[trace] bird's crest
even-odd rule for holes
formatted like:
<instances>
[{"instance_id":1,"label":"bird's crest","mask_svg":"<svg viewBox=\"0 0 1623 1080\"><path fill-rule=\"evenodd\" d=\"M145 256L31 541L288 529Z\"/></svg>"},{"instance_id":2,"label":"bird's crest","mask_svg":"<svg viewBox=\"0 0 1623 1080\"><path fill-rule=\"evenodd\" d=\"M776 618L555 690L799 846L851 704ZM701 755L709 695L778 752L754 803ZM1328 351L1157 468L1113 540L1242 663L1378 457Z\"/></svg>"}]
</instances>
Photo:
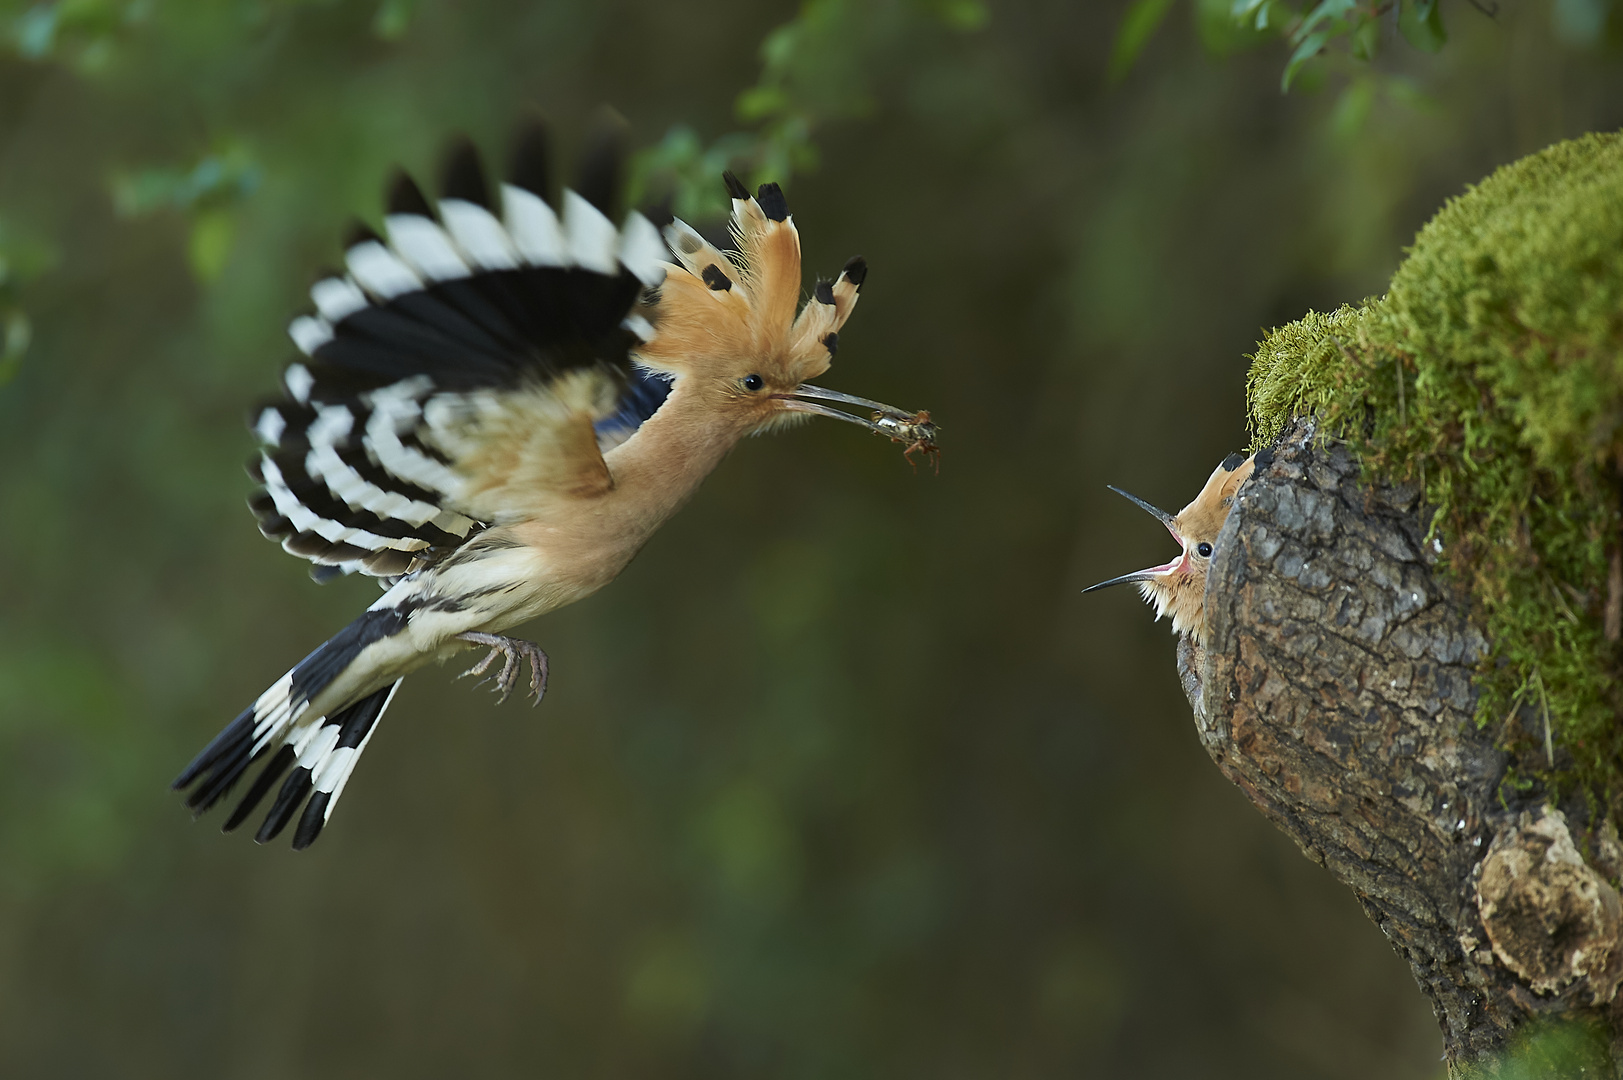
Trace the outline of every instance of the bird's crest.
<instances>
[{"instance_id":1,"label":"bird's crest","mask_svg":"<svg viewBox=\"0 0 1623 1080\"><path fill-rule=\"evenodd\" d=\"M732 200L731 233L738 251L725 254L679 218L665 228L665 237L676 258L657 293L657 336L638 349L638 359L652 367L681 375L693 357L753 358L770 380L791 386L826 372L838 344L838 333L855 305L867 268L861 257L849 261L835 282L820 282L797 316L801 291L801 257L799 236L779 185L762 184L754 197L731 172L723 174Z\"/></svg>"},{"instance_id":2,"label":"bird's crest","mask_svg":"<svg viewBox=\"0 0 1623 1080\"><path fill-rule=\"evenodd\" d=\"M612 579L739 438L788 418L818 415L850 422L932 456L937 429L927 412L910 412L805 382L826 370L867 269L857 258L800 309L800 242L778 185L764 184L753 197L728 173L737 254L724 255L680 221L664 233L636 212L613 224L620 156L619 125L601 126L574 186L553 195L544 127L535 121L520 134L509 181L492 191L471 143L456 145L434 204L402 173L392 186L381 235L363 227L346 245L343 270L323 276L310 291L315 312L295 318L289 330L303 356L284 372L285 394L257 408L251 422L263 448L250 470L263 487L249 500L264 534L317 565L317 577L357 571L392 580L371 608L286 673L222 731L174 782L198 814L223 799L257 762L265 766L224 825L235 829L275 787L278 793L255 839L269 841L296 819L295 849L318 837L403 675L470 645L494 650L471 673L485 672L498 652L507 659L495 680L504 697L527 658L537 701L546 687L547 660L540 648L499 632L589 594Z\"/></svg>"}]
</instances>

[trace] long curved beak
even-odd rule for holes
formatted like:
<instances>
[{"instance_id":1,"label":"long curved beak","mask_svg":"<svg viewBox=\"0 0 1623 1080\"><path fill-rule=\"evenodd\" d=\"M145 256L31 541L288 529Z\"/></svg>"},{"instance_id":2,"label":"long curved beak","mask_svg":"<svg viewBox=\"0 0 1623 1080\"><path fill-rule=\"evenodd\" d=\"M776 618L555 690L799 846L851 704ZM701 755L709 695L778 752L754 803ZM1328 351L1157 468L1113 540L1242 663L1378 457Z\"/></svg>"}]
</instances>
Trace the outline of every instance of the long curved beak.
<instances>
[{"instance_id":1,"label":"long curved beak","mask_svg":"<svg viewBox=\"0 0 1623 1080\"><path fill-rule=\"evenodd\" d=\"M939 428L928 420L928 413L918 413L809 384L800 384L789 394L773 395L788 410L805 412L853 423L888 437L933 444ZM801 400L807 398L830 401L872 412L872 417L863 417L811 401Z\"/></svg>"},{"instance_id":2,"label":"long curved beak","mask_svg":"<svg viewBox=\"0 0 1623 1080\"><path fill-rule=\"evenodd\" d=\"M1083 594L1114 585L1141 582L1179 571L1187 563L1187 551L1181 551L1178 559L1168 563L1103 581L1082 590ZM1174 539L1182 548L1185 542L1175 528L1175 517L1142 499L1112 485L1106 485L1110 490L1124 497L1162 522Z\"/></svg>"},{"instance_id":3,"label":"long curved beak","mask_svg":"<svg viewBox=\"0 0 1623 1080\"><path fill-rule=\"evenodd\" d=\"M1158 519L1181 544L1183 538L1176 532L1174 515L1158 508L1144 500L1112 485L1106 485L1108 489L1125 498Z\"/></svg>"},{"instance_id":4,"label":"long curved beak","mask_svg":"<svg viewBox=\"0 0 1623 1080\"><path fill-rule=\"evenodd\" d=\"M1135 572L1097 583L1082 590L1084 594L1115 585L1140 582L1152 579L1159 573L1167 571L1167 566Z\"/></svg>"}]
</instances>

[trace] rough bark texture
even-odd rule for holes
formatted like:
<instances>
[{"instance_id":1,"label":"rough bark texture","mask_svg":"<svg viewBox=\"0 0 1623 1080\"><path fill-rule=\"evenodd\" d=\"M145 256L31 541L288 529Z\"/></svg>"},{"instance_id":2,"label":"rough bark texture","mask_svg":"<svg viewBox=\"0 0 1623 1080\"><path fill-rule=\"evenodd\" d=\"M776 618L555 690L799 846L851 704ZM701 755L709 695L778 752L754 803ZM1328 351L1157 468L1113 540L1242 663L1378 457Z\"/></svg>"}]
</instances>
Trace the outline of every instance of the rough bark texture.
<instances>
[{"instance_id":1,"label":"rough bark texture","mask_svg":"<svg viewBox=\"0 0 1623 1080\"><path fill-rule=\"evenodd\" d=\"M1222 772L1311 857L1352 889L1368 914L1406 960L1437 1013L1453 1075L1492 1074L1497 1051L1534 1016L1599 1021L1612 1036L1612 1059L1623 1062L1623 1016L1617 991L1623 976L1623 907L1612 884L1623 870L1623 856L1611 827L1588 829L1553 807L1517 804L1514 791L1501 791L1507 757L1475 723L1472 675L1490 646L1472 625L1464 598L1437 572L1438 547L1427 543L1417 486L1368 489L1350 452L1303 421L1289 429L1241 492L1221 536L1207 589L1208 645L1180 644L1179 668L1202 742Z\"/></svg>"}]
</instances>

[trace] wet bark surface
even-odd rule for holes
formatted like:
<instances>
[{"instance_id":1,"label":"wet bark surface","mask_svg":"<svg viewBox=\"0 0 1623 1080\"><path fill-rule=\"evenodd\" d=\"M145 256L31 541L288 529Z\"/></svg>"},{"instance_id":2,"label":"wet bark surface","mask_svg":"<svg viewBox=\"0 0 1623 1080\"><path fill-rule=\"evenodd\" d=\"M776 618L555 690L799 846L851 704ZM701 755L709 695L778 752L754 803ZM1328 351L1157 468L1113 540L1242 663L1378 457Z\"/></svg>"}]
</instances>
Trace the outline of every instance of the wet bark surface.
<instances>
[{"instance_id":1,"label":"wet bark surface","mask_svg":"<svg viewBox=\"0 0 1623 1080\"><path fill-rule=\"evenodd\" d=\"M1412 970L1436 1011L1453 1075L1493 1074L1497 1052L1535 1017L1574 1017L1600 1022L1612 1033L1613 1060L1622 1060L1617 988L1623 972L1617 880L1623 859L1611 827L1591 829L1543 803L1521 804L1503 782L1508 757L1474 721L1473 671L1492 654L1460 591L1440 572L1440 545L1428 541L1418 485L1368 488L1350 451L1301 422L1286 432L1240 492L1217 546L1207 593L1208 632L1204 649L1186 638L1179 646L1179 668L1203 744L1220 770L1311 857L1347 886Z\"/></svg>"}]
</instances>

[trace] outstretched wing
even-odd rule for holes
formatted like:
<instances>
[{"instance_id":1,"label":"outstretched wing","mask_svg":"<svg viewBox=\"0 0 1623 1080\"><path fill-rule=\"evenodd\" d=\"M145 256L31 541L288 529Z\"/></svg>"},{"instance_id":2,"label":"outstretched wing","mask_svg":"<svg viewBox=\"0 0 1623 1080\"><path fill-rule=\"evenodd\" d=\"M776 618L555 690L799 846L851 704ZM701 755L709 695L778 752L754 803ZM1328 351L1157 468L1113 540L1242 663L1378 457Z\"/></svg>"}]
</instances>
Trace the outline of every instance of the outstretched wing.
<instances>
[{"instance_id":1,"label":"outstretched wing","mask_svg":"<svg viewBox=\"0 0 1623 1080\"><path fill-rule=\"evenodd\" d=\"M363 230L345 251L346 273L321 279L310 291L318 313L295 319L289 332L307 359L288 366L284 398L261 407L251 424L264 446L254 471L264 487L250 502L264 534L317 565L314 574L357 571L391 577L437 560L492 523L534 514L556 493L589 494L611 483L599 449L622 439L663 400L665 388L632 367L630 350L654 336L644 292L662 282L667 252L654 226L634 212L616 229L609 216L616 185L617 144L606 137L588 161L579 192L565 189L555 205L548 201L545 134L537 125L520 140L512 177L493 204L475 150L465 143L452 153L437 213L407 176L399 175L391 191L384 238Z\"/></svg>"}]
</instances>

